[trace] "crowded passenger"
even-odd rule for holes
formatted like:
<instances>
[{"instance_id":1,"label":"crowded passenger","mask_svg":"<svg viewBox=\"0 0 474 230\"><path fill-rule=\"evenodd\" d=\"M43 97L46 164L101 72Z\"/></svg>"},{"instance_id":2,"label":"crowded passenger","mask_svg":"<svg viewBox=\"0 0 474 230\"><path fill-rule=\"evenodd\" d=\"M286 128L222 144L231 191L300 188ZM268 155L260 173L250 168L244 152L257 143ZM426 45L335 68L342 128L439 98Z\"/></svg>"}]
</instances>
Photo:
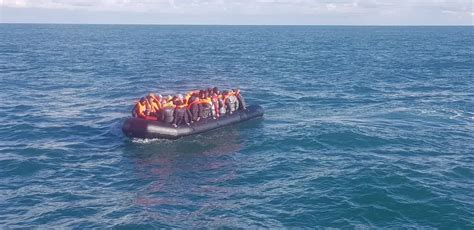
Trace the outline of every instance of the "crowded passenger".
<instances>
[{"instance_id":1,"label":"crowded passenger","mask_svg":"<svg viewBox=\"0 0 474 230\"><path fill-rule=\"evenodd\" d=\"M212 96L211 95L211 100L213 108L212 110L214 119L216 119L220 117L219 106L219 92L217 88L218 87L214 87L211 92Z\"/></svg>"},{"instance_id":2,"label":"crowded passenger","mask_svg":"<svg viewBox=\"0 0 474 230\"><path fill-rule=\"evenodd\" d=\"M135 105L133 110L132 112L132 116L144 119L147 117L146 112L146 100L143 96Z\"/></svg>"},{"instance_id":3,"label":"crowded passenger","mask_svg":"<svg viewBox=\"0 0 474 230\"><path fill-rule=\"evenodd\" d=\"M193 92L188 102L188 109L190 110L191 116L191 121L195 122L200 120L199 114L200 106L200 100L197 92Z\"/></svg>"},{"instance_id":4,"label":"crowded passenger","mask_svg":"<svg viewBox=\"0 0 474 230\"><path fill-rule=\"evenodd\" d=\"M208 91L206 90L202 90L200 94L200 101L201 107L199 113L199 117L202 119L206 119L210 117L211 117L212 105L211 99L208 96Z\"/></svg>"},{"instance_id":5,"label":"crowded passenger","mask_svg":"<svg viewBox=\"0 0 474 230\"><path fill-rule=\"evenodd\" d=\"M167 98L162 101L163 105L161 109L161 117L158 119L167 123L172 123L174 119L174 112L175 106L173 103L172 98L173 97L169 96Z\"/></svg>"},{"instance_id":6,"label":"crowded passenger","mask_svg":"<svg viewBox=\"0 0 474 230\"><path fill-rule=\"evenodd\" d=\"M231 114L239 108L239 103L237 98L232 90L228 91L224 91L224 103L226 107L226 112L230 114Z\"/></svg>"},{"instance_id":7,"label":"crowded passenger","mask_svg":"<svg viewBox=\"0 0 474 230\"><path fill-rule=\"evenodd\" d=\"M187 110L187 106L185 103L185 99L181 96L183 95L177 95L179 96L175 98L174 103L175 107L173 115L173 119L174 117L172 124L175 128L183 123L184 123L189 126L190 124L189 118Z\"/></svg>"},{"instance_id":8,"label":"crowded passenger","mask_svg":"<svg viewBox=\"0 0 474 230\"><path fill-rule=\"evenodd\" d=\"M157 117L160 109L160 105L159 101L154 94L150 94L145 98L147 99L146 104L146 112L148 116L152 116Z\"/></svg>"},{"instance_id":9,"label":"crowded passenger","mask_svg":"<svg viewBox=\"0 0 474 230\"><path fill-rule=\"evenodd\" d=\"M151 93L146 96L141 98L135 105L132 113L133 117L150 120L157 120L162 121L177 127L181 125L189 125L192 123L208 119L218 119L227 114L231 114L240 109L245 111L246 107L244 99L241 94L239 89L220 91L217 87L190 91L184 95L179 94L174 96L168 95L165 97Z\"/></svg>"},{"instance_id":10,"label":"crowded passenger","mask_svg":"<svg viewBox=\"0 0 474 230\"><path fill-rule=\"evenodd\" d=\"M234 89L234 94L236 97L238 101L239 105L239 109L244 109L245 111L246 107L245 101L244 99L240 93L240 89L238 88L236 89Z\"/></svg>"}]
</instances>

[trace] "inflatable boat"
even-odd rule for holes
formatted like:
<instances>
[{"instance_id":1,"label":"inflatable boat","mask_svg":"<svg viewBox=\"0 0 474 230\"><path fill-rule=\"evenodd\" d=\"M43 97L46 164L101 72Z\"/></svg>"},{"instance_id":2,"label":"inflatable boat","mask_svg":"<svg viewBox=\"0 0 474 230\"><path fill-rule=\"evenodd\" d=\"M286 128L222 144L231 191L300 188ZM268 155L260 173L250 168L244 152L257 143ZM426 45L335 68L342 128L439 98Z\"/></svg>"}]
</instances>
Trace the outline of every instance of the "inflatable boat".
<instances>
[{"instance_id":1,"label":"inflatable boat","mask_svg":"<svg viewBox=\"0 0 474 230\"><path fill-rule=\"evenodd\" d=\"M148 120L136 118L127 118L123 124L122 130L126 136L133 138L149 138L172 139L177 139L186 136L201 133L222 127L242 122L253 118L262 117L264 112L262 107L258 105L247 106L246 110L238 110L231 114L224 115L217 119L207 119L192 123L190 126L184 125L174 127L170 124L164 122Z\"/></svg>"}]
</instances>

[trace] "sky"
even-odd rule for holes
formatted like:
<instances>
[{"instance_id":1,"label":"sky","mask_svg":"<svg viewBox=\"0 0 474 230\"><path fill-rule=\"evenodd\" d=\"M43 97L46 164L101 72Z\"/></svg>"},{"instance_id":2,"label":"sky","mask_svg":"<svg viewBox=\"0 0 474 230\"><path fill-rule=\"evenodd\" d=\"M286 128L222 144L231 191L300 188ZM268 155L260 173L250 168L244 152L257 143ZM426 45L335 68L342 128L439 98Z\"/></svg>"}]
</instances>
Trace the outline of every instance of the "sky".
<instances>
[{"instance_id":1,"label":"sky","mask_svg":"<svg viewBox=\"0 0 474 230\"><path fill-rule=\"evenodd\" d=\"M0 0L0 23L38 23L111 24L190 24L255 25L469 25L473 26L474 14L474 0Z\"/></svg>"}]
</instances>

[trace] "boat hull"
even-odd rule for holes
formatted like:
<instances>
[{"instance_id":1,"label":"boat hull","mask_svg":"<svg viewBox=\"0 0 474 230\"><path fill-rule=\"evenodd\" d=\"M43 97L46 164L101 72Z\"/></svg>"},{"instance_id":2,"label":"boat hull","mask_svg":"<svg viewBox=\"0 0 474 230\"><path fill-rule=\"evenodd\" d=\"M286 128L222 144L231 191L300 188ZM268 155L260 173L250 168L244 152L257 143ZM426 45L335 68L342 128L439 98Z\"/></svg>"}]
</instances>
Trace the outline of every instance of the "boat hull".
<instances>
[{"instance_id":1,"label":"boat hull","mask_svg":"<svg viewBox=\"0 0 474 230\"><path fill-rule=\"evenodd\" d=\"M195 122L189 126L185 125L182 125L178 127L174 127L170 124L164 122L133 118L126 119L122 126L122 130L125 135L132 138L148 138L171 139L177 139L181 137L192 135L205 132L226 126L246 121L258 117L262 117L264 112L262 107L258 105L253 105L244 110L238 110L231 114L224 115L217 119L208 119Z\"/></svg>"}]
</instances>

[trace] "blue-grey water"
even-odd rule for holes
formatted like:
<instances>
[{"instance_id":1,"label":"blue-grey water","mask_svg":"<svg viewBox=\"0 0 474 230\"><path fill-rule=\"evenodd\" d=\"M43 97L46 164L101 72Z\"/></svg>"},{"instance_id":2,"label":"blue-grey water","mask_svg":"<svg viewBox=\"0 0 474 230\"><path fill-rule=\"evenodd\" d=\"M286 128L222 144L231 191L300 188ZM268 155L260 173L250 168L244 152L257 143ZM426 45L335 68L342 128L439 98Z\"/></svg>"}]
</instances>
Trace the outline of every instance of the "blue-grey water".
<instances>
[{"instance_id":1,"label":"blue-grey water","mask_svg":"<svg viewBox=\"0 0 474 230\"><path fill-rule=\"evenodd\" d=\"M474 229L474 27L342 27L320 26L156 26L92 25L28 25L0 24L0 228L58 227L89 228L93 227L146 228L254 227L419 228ZM121 124L130 113L134 100L149 92L171 93L209 86L224 88L240 87L249 104L260 104L266 109L265 118L175 141L147 140L130 140L121 133Z\"/></svg>"}]
</instances>

